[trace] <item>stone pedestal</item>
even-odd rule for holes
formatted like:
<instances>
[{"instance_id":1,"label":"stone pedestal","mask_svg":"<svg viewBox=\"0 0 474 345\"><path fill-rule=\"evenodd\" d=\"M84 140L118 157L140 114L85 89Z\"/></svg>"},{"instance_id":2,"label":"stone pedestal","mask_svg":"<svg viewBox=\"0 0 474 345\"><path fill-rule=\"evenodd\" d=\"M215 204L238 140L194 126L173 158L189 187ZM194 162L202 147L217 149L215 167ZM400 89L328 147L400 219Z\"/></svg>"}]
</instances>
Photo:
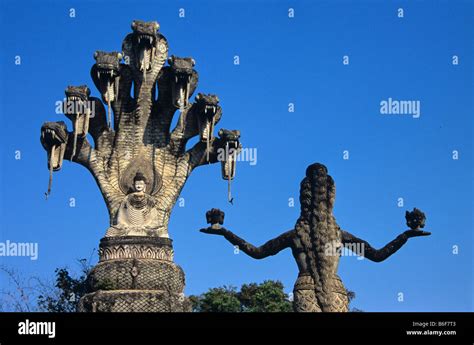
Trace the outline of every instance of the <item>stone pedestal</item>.
<instances>
[{"instance_id":1,"label":"stone pedestal","mask_svg":"<svg viewBox=\"0 0 474 345\"><path fill-rule=\"evenodd\" d=\"M183 270L173 262L173 254L172 241L167 238L140 236L125 236L123 237L107 237L100 240L99 262L88 275L87 282L88 293L81 298L78 308L79 312L182 312L191 311L191 305L184 295L185 279Z\"/></svg>"}]
</instances>

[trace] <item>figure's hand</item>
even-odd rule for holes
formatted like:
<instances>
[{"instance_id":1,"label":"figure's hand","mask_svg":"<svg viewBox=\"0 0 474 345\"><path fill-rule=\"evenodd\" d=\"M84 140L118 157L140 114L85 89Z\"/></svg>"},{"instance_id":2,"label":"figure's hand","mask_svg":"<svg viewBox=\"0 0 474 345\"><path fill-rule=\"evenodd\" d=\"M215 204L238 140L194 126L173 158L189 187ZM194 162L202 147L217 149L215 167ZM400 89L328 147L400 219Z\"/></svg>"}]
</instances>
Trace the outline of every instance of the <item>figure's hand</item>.
<instances>
[{"instance_id":1,"label":"figure's hand","mask_svg":"<svg viewBox=\"0 0 474 345\"><path fill-rule=\"evenodd\" d=\"M212 227L204 228L200 229L200 232L208 234L221 235L223 236L224 234L225 229L222 227L210 226Z\"/></svg>"},{"instance_id":2,"label":"figure's hand","mask_svg":"<svg viewBox=\"0 0 474 345\"><path fill-rule=\"evenodd\" d=\"M431 232L424 231L420 230L415 230L411 229L404 232L404 233L408 238L422 236L427 236L431 235Z\"/></svg>"}]
</instances>

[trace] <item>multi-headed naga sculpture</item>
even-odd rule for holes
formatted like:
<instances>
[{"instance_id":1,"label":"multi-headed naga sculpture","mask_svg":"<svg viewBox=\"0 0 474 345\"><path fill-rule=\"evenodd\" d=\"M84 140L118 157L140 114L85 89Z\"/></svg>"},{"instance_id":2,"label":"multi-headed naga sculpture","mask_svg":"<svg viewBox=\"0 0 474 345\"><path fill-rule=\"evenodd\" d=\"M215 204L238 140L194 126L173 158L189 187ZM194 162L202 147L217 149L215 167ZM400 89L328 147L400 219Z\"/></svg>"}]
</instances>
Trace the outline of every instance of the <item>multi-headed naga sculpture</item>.
<instances>
[{"instance_id":1,"label":"multi-headed naga sculpture","mask_svg":"<svg viewBox=\"0 0 474 345\"><path fill-rule=\"evenodd\" d=\"M413 212L406 212L407 224L411 229L404 232L395 239L379 250L375 249L367 242L354 236L348 232L341 230L337 224L333 212L335 197L335 184L324 165L316 163L308 167L306 171L306 177L302 180L300 192L301 213L294 229L290 230L258 247L252 245L221 226L224 220L224 213L216 208L207 212L206 217L211 226L200 231L204 233L222 235L226 239L245 253L256 259L261 259L276 254L286 248L291 248L299 270L299 275L294 287L294 309L298 312L343 312L348 311L348 303L347 292L337 273L340 256L344 247L375 262L381 262L397 251L412 237L431 235L419 229L424 227L425 215L419 210L415 208Z\"/></svg>"},{"instance_id":2,"label":"multi-headed naga sculpture","mask_svg":"<svg viewBox=\"0 0 474 345\"><path fill-rule=\"evenodd\" d=\"M94 55L96 61L91 70L91 76L108 110L99 99L91 96L88 86L69 86L65 91L64 113L73 122L73 132L68 132L64 122L46 122L41 129L41 141L48 154L48 168L52 171L60 170L63 158L78 163L89 170L96 180L109 211L111 227L106 236L127 235L147 235L168 237L168 223L171 211L187 179L196 167L217 161L218 149L237 148L240 132L221 130L219 139L214 137L214 127L221 118L222 111L217 95L198 94L192 104L189 100L198 85L198 73L194 69L195 61L191 58L182 58L171 56L168 60L169 66L165 66L168 54L168 43L164 36L158 33L159 25L155 22L133 21L132 32L123 40L122 53L97 51ZM142 206L153 215L153 221L143 228L139 216L117 220L118 215L124 211L124 200L130 193L134 193L134 178L138 172L146 186L143 193L128 200L127 206L136 207ZM221 163L225 166L223 178L231 180L234 176L234 156L230 154L227 161ZM201 140L191 148L186 150L187 142L198 134ZM173 117L177 111L181 112L176 127L170 131ZM88 141L87 133L93 138L94 146Z\"/></svg>"},{"instance_id":3,"label":"multi-headed naga sculpture","mask_svg":"<svg viewBox=\"0 0 474 345\"><path fill-rule=\"evenodd\" d=\"M51 190L52 172L60 170L64 159L78 163L88 169L94 177L105 201L109 213L110 225L101 244L101 261L120 258L129 259L156 259L163 260L171 258L171 243L168 239L168 225L171 211L187 179L196 167L221 161L223 178L230 181L234 178L237 152L240 148L239 140L240 132L221 129L218 137L214 137L214 128L221 118L222 112L217 95L199 93L191 103L190 98L197 88L198 74L194 68L195 62L193 58L168 57L168 42L159 32L158 22L132 21L132 32L125 37L121 52L94 52L95 63L91 70L91 77L103 100L91 96L88 86L69 86L65 91L64 114L72 121L73 131L68 131L64 122L46 122L41 129L41 142L47 152L50 175L48 194ZM117 289L132 290L140 286L140 277L137 262L126 262L137 275L133 284L123 285L124 278L110 273L106 278L113 281ZM105 309L125 311L140 308L136 306L115 308L109 303ZM191 149L187 147L188 140L198 135L200 139ZM171 131L172 120L178 110L180 116L176 125ZM142 289L158 289L158 287L142 282ZM96 291L107 284L91 283ZM159 310L153 306L141 311ZM91 282L96 278L92 273ZM89 133L93 143L88 140Z\"/></svg>"}]
</instances>

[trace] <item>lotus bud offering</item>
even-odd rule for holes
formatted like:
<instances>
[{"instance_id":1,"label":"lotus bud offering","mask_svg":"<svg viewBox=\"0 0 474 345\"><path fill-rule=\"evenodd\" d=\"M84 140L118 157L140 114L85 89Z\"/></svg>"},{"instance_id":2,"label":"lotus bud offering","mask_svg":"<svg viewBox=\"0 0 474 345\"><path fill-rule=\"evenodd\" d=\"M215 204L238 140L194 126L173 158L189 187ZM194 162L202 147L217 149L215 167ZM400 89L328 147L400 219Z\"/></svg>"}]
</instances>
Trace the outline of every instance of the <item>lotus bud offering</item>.
<instances>
[{"instance_id":1,"label":"lotus bud offering","mask_svg":"<svg viewBox=\"0 0 474 345\"><path fill-rule=\"evenodd\" d=\"M220 225L222 225L224 221L224 216L225 216L224 212L219 209L214 208L206 212L206 219L207 223L212 225L210 226L213 228L220 228Z\"/></svg>"},{"instance_id":2,"label":"lotus bud offering","mask_svg":"<svg viewBox=\"0 0 474 345\"><path fill-rule=\"evenodd\" d=\"M414 208L412 212L406 211L405 215L406 221L407 226L411 228L413 230L420 230L421 232L421 228L424 228L426 218L424 213L420 210L416 208Z\"/></svg>"}]
</instances>

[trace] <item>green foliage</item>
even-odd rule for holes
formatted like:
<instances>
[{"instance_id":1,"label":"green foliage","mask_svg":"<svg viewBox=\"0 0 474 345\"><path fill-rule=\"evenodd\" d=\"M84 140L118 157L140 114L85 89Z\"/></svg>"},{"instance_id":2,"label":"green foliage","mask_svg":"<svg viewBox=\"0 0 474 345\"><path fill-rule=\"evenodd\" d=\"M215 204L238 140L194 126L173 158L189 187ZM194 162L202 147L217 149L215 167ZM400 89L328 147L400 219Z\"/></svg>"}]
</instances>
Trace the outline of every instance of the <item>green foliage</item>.
<instances>
[{"instance_id":1,"label":"green foliage","mask_svg":"<svg viewBox=\"0 0 474 345\"><path fill-rule=\"evenodd\" d=\"M260 284L252 283L242 285L239 295L239 299L241 303L243 312L292 312L292 304L288 296L284 291L284 285L279 281L275 281L267 280Z\"/></svg>"},{"instance_id":2,"label":"green foliage","mask_svg":"<svg viewBox=\"0 0 474 345\"><path fill-rule=\"evenodd\" d=\"M217 288L212 288L207 292L199 296L191 296L191 301L193 304L193 311L202 312L238 312L242 311L241 303L238 297L238 294L235 287L230 287L225 286Z\"/></svg>"},{"instance_id":3,"label":"green foliage","mask_svg":"<svg viewBox=\"0 0 474 345\"><path fill-rule=\"evenodd\" d=\"M207 292L198 296L189 296L193 306L193 311L198 312L292 312L292 304L287 294L283 291L284 287L282 283L278 281L267 280L260 284L252 283L242 285L240 292L234 287L226 287L212 288Z\"/></svg>"},{"instance_id":4,"label":"green foliage","mask_svg":"<svg viewBox=\"0 0 474 345\"><path fill-rule=\"evenodd\" d=\"M92 267L87 260L79 260L81 267L81 273L77 276L73 276L67 268L56 268L54 286L44 283L37 279L37 286L31 286L27 284L13 271L0 266L0 271L4 271L14 283L16 294L0 291L13 302L9 307L4 300L0 298L0 310L9 309L13 311L33 311L37 310L51 312L75 312L80 299L86 292L86 279ZM284 286L280 281L266 280L259 284L255 283L243 284L239 291L234 286L227 286L212 288L200 295L188 296L194 312L292 312L292 302L284 291ZM114 288L113 282L104 280L100 286L104 290L109 290ZM35 291L41 292L37 299L37 306L33 306L27 296L33 296ZM352 303L355 297L355 293L348 290L349 303ZM359 309L351 308L351 312L363 312Z\"/></svg>"},{"instance_id":5,"label":"green foliage","mask_svg":"<svg viewBox=\"0 0 474 345\"><path fill-rule=\"evenodd\" d=\"M355 298L355 292L348 290L347 291L347 295L349 303L351 303Z\"/></svg>"},{"instance_id":6,"label":"green foliage","mask_svg":"<svg viewBox=\"0 0 474 345\"><path fill-rule=\"evenodd\" d=\"M41 310L49 312L75 312L80 299L86 292L86 279L91 267L89 264L87 264L85 259L79 260L82 267L80 277L72 277L67 268L59 268L55 270L56 279L55 286L56 290L54 294L42 294L38 296L38 305Z\"/></svg>"},{"instance_id":7,"label":"green foliage","mask_svg":"<svg viewBox=\"0 0 474 345\"><path fill-rule=\"evenodd\" d=\"M238 292L235 287L229 287L225 286L217 288L212 288L200 295L195 295L189 296L194 312L293 312L292 303L289 298L288 294L285 293L283 284L280 281L267 280L259 284L255 283L243 284ZM355 298L355 292L347 290L349 302L350 304ZM362 312L362 310L353 307L350 312Z\"/></svg>"},{"instance_id":8,"label":"green foliage","mask_svg":"<svg viewBox=\"0 0 474 345\"><path fill-rule=\"evenodd\" d=\"M352 312L363 312L363 310L353 307L351 310L350 305L353 302L356 297L356 296L355 292L348 290L347 289L347 293L349 304L349 311Z\"/></svg>"}]
</instances>

